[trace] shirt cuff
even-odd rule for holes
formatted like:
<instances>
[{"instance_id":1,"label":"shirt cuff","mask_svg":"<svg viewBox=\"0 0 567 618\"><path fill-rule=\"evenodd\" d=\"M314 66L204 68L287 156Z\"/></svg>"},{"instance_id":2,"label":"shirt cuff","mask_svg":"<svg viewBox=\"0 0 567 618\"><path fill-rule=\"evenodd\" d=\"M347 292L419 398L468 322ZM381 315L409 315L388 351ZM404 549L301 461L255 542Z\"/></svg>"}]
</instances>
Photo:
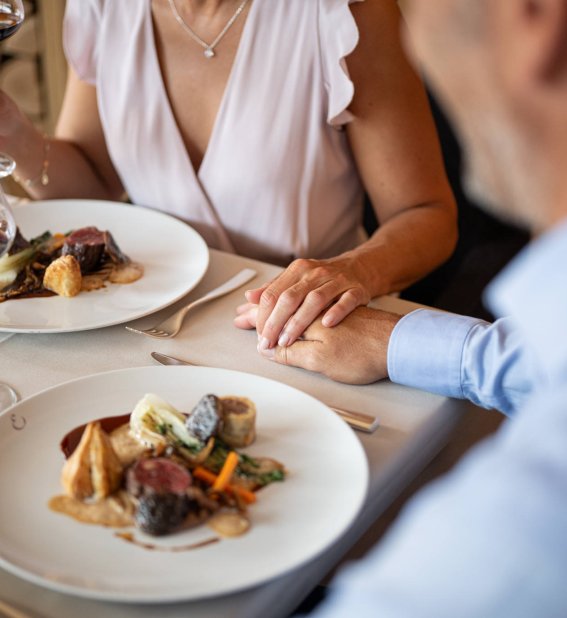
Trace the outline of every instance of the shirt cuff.
<instances>
[{"instance_id":1,"label":"shirt cuff","mask_svg":"<svg viewBox=\"0 0 567 618\"><path fill-rule=\"evenodd\" d=\"M469 334L472 328L483 321L477 319L428 309L419 309L404 316L397 324L392 333L388 348L388 369L390 380L396 383L424 390L449 397L464 398L461 381L463 352Z\"/></svg>"}]
</instances>

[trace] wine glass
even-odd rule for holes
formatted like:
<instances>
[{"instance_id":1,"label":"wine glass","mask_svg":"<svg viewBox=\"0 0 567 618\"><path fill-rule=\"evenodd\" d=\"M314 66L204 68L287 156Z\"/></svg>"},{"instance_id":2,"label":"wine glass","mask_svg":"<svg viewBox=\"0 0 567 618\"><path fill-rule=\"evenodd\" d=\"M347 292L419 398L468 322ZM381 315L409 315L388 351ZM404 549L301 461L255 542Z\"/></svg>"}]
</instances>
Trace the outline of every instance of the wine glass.
<instances>
[{"instance_id":1,"label":"wine glass","mask_svg":"<svg viewBox=\"0 0 567 618\"><path fill-rule=\"evenodd\" d=\"M15 33L24 21L24 8L22 0L0 0L0 41L2 41ZM16 235L16 225L10 208L4 193L0 185L0 258L9 250ZM15 167L15 163L13 159L6 154L0 153L0 180L12 173Z\"/></svg>"},{"instance_id":2,"label":"wine glass","mask_svg":"<svg viewBox=\"0 0 567 618\"><path fill-rule=\"evenodd\" d=\"M9 251L16 236L16 224L5 194L0 181L0 258ZM12 166L8 166L2 167L2 162L5 156L0 153L0 180L11 173L16 165L12 162Z\"/></svg>"},{"instance_id":3,"label":"wine glass","mask_svg":"<svg viewBox=\"0 0 567 618\"><path fill-rule=\"evenodd\" d=\"M16 235L16 224L1 184L0 182L0 257L9 250ZM7 383L0 382L0 413L9 407L18 402L19 397L15 390ZM8 174L10 173L13 168L6 167ZM3 177L0 171L0 180ZM0 160L3 156L0 152Z\"/></svg>"},{"instance_id":4,"label":"wine glass","mask_svg":"<svg viewBox=\"0 0 567 618\"><path fill-rule=\"evenodd\" d=\"M14 34L22 24L24 19L24 9L22 0L0 0L0 42Z\"/></svg>"}]
</instances>

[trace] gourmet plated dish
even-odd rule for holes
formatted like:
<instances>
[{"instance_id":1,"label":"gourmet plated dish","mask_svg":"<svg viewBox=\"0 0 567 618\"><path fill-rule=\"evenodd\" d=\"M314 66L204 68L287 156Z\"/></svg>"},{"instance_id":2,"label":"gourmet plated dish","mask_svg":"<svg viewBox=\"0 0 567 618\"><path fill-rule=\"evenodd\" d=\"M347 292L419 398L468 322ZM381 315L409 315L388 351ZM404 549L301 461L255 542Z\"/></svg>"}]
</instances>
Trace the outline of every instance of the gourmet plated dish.
<instances>
[{"instance_id":1,"label":"gourmet plated dish","mask_svg":"<svg viewBox=\"0 0 567 618\"><path fill-rule=\"evenodd\" d=\"M222 537L242 535L249 527L248 507L256 501L258 490L275 481L283 481L286 473L282 463L266 457L253 457L237 450L251 445L256 436L256 408L252 401L244 397L205 395L188 414L184 414L156 395L147 393L137 404L131 414L102 418L74 429L62 438L61 447L66 458L61 474L64 494L53 497L48 504L52 510L72 517L82 522L118 528L134 527L156 537L206 523ZM128 541L133 535L119 534Z\"/></svg>"},{"instance_id":2,"label":"gourmet plated dish","mask_svg":"<svg viewBox=\"0 0 567 618\"><path fill-rule=\"evenodd\" d=\"M81 292L103 288L107 282L124 284L136 281L143 275L143 267L133 261L121 251L110 232L91 226L78 229L66 234L47 232L28 241L18 229L16 238L9 252L0 259L0 302L12 299L57 295L68 297L73 297Z\"/></svg>"}]
</instances>

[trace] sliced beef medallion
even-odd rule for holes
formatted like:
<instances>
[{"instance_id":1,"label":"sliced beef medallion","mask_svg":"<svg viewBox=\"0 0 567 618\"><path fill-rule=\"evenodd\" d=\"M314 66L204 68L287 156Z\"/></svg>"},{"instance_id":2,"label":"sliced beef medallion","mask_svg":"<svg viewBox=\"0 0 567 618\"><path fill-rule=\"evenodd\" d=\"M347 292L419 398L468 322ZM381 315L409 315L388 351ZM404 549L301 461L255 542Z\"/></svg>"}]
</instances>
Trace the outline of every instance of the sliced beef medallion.
<instances>
[{"instance_id":1,"label":"sliced beef medallion","mask_svg":"<svg viewBox=\"0 0 567 618\"><path fill-rule=\"evenodd\" d=\"M103 259L106 243L106 237L104 232L93 226L89 226L76 230L66 237L62 250L62 255L71 255L75 257L79 263L82 274L84 274L95 271L100 266Z\"/></svg>"},{"instance_id":2,"label":"sliced beef medallion","mask_svg":"<svg viewBox=\"0 0 567 618\"><path fill-rule=\"evenodd\" d=\"M158 536L170 533L180 527L189 513L191 507L190 502L186 496L181 496L170 493L165 494L155 494L142 496L139 500L138 507L135 514L135 523L137 527L148 534Z\"/></svg>"},{"instance_id":3,"label":"sliced beef medallion","mask_svg":"<svg viewBox=\"0 0 567 618\"><path fill-rule=\"evenodd\" d=\"M122 252L113 237L109 231L102 231L93 226L89 226L73 231L65 240L62 251L62 255L73 255L78 261L81 267L81 272L84 274L96 271L105 261L109 260L115 265L126 265L131 262L130 258Z\"/></svg>"},{"instance_id":4,"label":"sliced beef medallion","mask_svg":"<svg viewBox=\"0 0 567 618\"><path fill-rule=\"evenodd\" d=\"M191 475L187 469L174 461L163 457L139 459L135 464L128 469L126 480L128 492L138 498L138 504L135 515L135 524L141 530L152 535L165 535L179 528L191 510L191 502L186 493L192 483Z\"/></svg>"},{"instance_id":5,"label":"sliced beef medallion","mask_svg":"<svg viewBox=\"0 0 567 618\"><path fill-rule=\"evenodd\" d=\"M186 491L192 484L191 476L188 470L174 461L163 457L142 458L129 468L126 476L127 490L136 497L157 494L168 494L185 495Z\"/></svg>"}]
</instances>

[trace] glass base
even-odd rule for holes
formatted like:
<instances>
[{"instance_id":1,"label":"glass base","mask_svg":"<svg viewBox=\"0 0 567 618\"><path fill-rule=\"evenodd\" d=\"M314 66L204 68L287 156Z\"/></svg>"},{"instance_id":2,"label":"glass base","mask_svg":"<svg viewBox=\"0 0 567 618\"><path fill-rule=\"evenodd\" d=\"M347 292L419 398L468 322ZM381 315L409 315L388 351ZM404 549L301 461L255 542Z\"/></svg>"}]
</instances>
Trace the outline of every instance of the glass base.
<instances>
[{"instance_id":1,"label":"glass base","mask_svg":"<svg viewBox=\"0 0 567 618\"><path fill-rule=\"evenodd\" d=\"M4 383L0 383L0 412L10 407L19 401L19 397L15 390L9 385Z\"/></svg>"},{"instance_id":2,"label":"glass base","mask_svg":"<svg viewBox=\"0 0 567 618\"><path fill-rule=\"evenodd\" d=\"M15 161L9 156L4 153L0 153L0 178L6 177L12 174L15 169L16 165Z\"/></svg>"}]
</instances>

